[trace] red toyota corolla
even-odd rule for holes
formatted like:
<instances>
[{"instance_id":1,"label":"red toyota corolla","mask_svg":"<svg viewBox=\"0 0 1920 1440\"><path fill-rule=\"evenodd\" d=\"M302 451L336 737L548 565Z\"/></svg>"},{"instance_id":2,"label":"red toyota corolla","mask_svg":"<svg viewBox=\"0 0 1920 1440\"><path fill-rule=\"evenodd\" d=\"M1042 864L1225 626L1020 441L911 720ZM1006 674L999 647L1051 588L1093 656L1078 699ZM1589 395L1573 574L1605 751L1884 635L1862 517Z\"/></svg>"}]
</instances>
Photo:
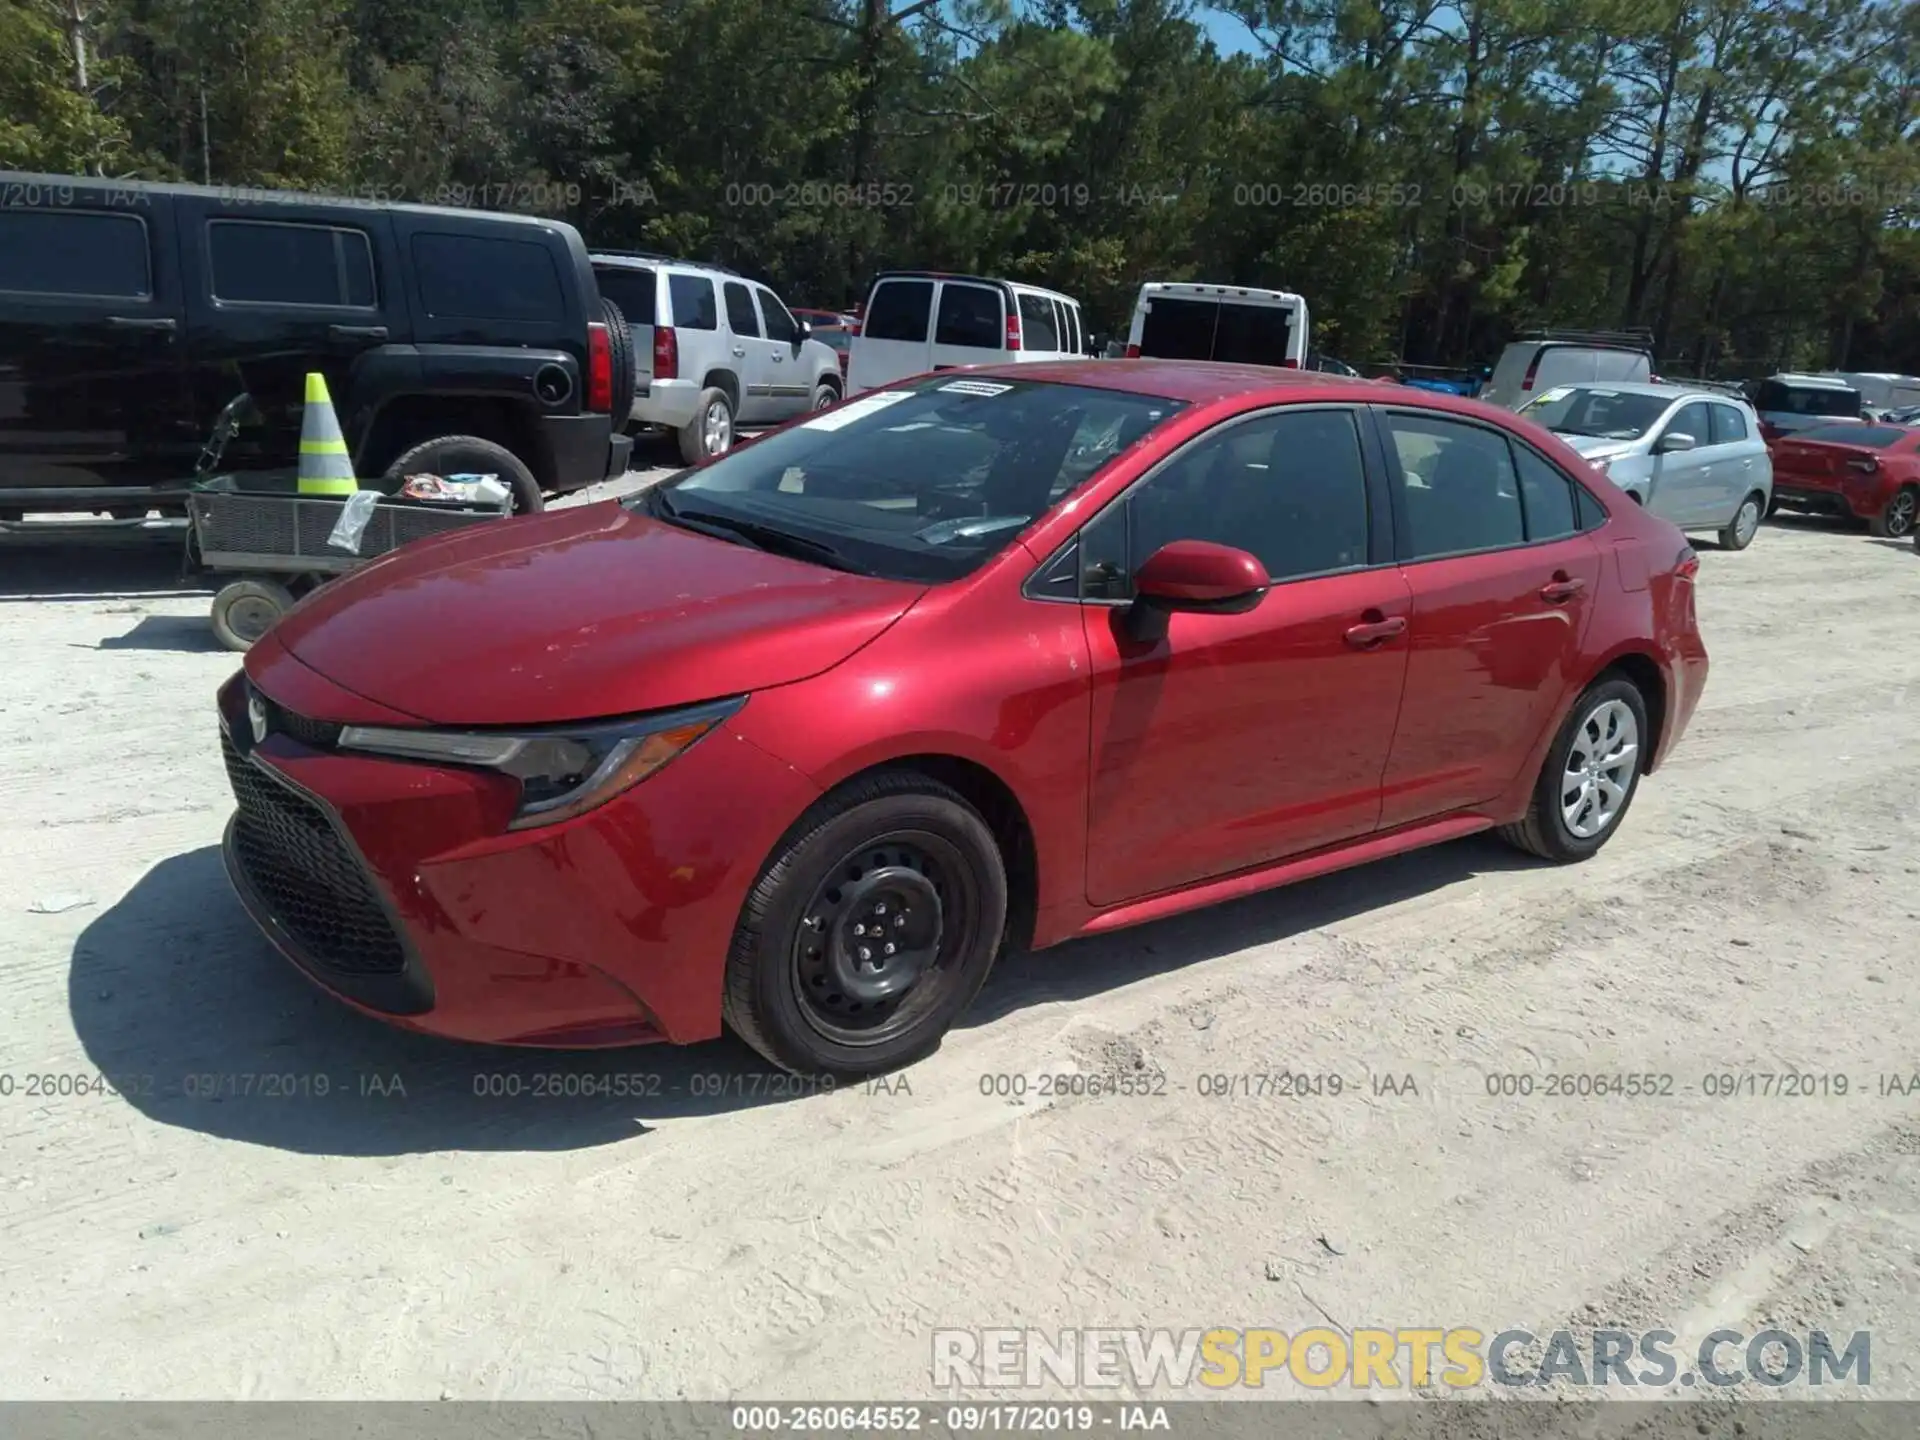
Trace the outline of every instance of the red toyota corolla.
<instances>
[{"instance_id":1,"label":"red toyota corolla","mask_svg":"<svg viewBox=\"0 0 1920 1440\"><path fill-rule=\"evenodd\" d=\"M969 1004L1003 946L1046 947L1488 828L1556 862L1589 857L1619 828L1640 778L1669 752L1692 715L1708 669L1694 614L1695 556L1675 527L1640 510L1548 432L1477 402L1315 373L1144 361L1034 364L924 376L799 420L638 497L473 528L411 546L315 592L258 644L218 698L227 766L239 804L224 847L235 889L270 937L311 978L360 1009L416 1029L477 1041L560 1046L706 1040L728 1025L777 1065L809 1073L870 1074L926 1054Z\"/></svg>"}]
</instances>

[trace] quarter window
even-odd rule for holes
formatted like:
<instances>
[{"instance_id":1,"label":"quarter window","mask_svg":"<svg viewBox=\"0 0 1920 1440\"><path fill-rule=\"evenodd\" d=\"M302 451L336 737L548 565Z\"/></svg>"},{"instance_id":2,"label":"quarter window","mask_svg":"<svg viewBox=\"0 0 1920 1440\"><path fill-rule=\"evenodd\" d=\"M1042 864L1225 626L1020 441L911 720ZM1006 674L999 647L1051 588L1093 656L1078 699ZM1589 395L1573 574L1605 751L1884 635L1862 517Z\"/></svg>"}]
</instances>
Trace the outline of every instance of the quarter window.
<instances>
[{"instance_id":1,"label":"quarter window","mask_svg":"<svg viewBox=\"0 0 1920 1440\"><path fill-rule=\"evenodd\" d=\"M434 317L512 321L545 321L565 316L566 303L552 255L544 246L527 241L427 232L414 235L411 248L424 308Z\"/></svg>"},{"instance_id":2,"label":"quarter window","mask_svg":"<svg viewBox=\"0 0 1920 1440\"><path fill-rule=\"evenodd\" d=\"M675 327L711 331L718 329L718 318L713 282L705 276L674 274L669 276L669 295Z\"/></svg>"}]
</instances>

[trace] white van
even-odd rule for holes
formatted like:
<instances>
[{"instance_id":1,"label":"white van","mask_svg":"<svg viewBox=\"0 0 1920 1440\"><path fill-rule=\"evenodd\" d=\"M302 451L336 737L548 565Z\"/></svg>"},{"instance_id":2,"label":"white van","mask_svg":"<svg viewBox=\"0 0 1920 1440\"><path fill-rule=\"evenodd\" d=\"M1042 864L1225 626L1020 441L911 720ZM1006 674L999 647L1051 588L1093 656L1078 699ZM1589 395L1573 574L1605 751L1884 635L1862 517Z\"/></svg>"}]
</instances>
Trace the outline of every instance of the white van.
<instances>
[{"instance_id":1,"label":"white van","mask_svg":"<svg viewBox=\"0 0 1920 1440\"><path fill-rule=\"evenodd\" d=\"M1286 368L1304 368L1308 351L1308 309L1303 297L1287 292L1197 283L1148 282L1137 297L1125 357L1223 361Z\"/></svg>"},{"instance_id":2,"label":"white van","mask_svg":"<svg viewBox=\"0 0 1920 1440\"><path fill-rule=\"evenodd\" d=\"M1555 330L1535 335L1506 345L1493 369L1492 375L1477 398L1514 410L1547 388L1591 382L1654 383L1651 338L1643 332L1595 332Z\"/></svg>"},{"instance_id":3,"label":"white van","mask_svg":"<svg viewBox=\"0 0 1920 1440\"><path fill-rule=\"evenodd\" d=\"M890 271L877 276L862 311L861 328L852 340L846 377L850 396L921 373L968 366L1084 358L1085 340L1079 302L1069 296L1030 285L991 278L923 271Z\"/></svg>"},{"instance_id":4,"label":"white van","mask_svg":"<svg viewBox=\"0 0 1920 1440\"><path fill-rule=\"evenodd\" d=\"M1822 378L1831 378L1839 381L1858 392L1864 405L1876 410L1902 409L1920 404L1920 377L1884 372L1820 372Z\"/></svg>"}]
</instances>

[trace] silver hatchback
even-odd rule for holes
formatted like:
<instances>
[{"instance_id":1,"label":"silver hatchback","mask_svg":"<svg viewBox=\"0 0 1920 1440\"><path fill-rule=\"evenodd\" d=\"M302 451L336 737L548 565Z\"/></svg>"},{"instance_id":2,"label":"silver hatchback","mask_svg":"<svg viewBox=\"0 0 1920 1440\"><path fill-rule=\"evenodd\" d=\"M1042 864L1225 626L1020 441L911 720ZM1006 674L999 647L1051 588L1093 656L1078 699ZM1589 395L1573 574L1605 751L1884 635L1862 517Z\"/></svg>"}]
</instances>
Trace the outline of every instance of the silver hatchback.
<instances>
[{"instance_id":1,"label":"silver hatchback","mask_svg":"<svg viewBox=\"0 0 1920 1440\"><path fill-rule=\"evenodd\" d=\"M1686 530L1716 532L1721 547L1738 551L1750 544L1772 501L1772 466L1755 411L1744 402L1716 392L1668 384L1624 383L1565 384L1545 391L1517 412L1554 433L1641 505Z\"/></svg>"}]
</instances>

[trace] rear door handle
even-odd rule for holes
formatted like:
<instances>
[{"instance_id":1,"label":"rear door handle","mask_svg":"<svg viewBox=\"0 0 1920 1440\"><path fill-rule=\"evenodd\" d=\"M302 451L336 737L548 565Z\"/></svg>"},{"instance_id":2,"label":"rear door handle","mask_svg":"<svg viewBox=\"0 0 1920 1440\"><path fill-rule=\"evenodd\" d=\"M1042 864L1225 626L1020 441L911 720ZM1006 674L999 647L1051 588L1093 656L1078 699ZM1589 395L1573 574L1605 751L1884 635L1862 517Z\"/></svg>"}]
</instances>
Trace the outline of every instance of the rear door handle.
<instances>
[{"instance_id":1,"label":"rear door handle","mask_svg":"<svg viewBox=\"0 0 1920 1440\"><path fill-rule=\"evenodd\" d=\"M1571 599L1583 592L1587 585L1584 579L1560 577L1542 587L1539 593L1542 599L1550 603L1560 603Z\"/></svg>"},{"instance_id":2,"label":"rear door handle","mask_svg":"<svg viewBox=\"0 0 1920 1440\"><path fill-rule=\"evenodd\" d=\"M732 354L737 357L744 357L745 353L744 347L735 346L732 350Z\"/></svg>"},{"instance_id":3,"label":"rear door handle","mask_svg":"<svg viewBox=\"0 0 1920 1440\"><path fill-rule=\"evenodd\" d=\"M177 329L177 320L169 317L152 317L108 316L106 322L108 326L115 329L166 332L171 333Z\"/></svg>"},{"instance_id":4,"label":"rear door handle","mask_svg":"<svg viewBox=\"0 0 1920 1440\"><path fill-rule=\"evenodd\" d=\"M1345 631L1345 639L1350 646L1357 649L1372 649L1403 633L1407 627L1406 617L1394 617L1356 625Z\"/></svg>"},{"instance_id":5,"label":"rear door handle","mask_svg":"<svg viewBox=\"0 0 1920 1440\"><path fill-rule=\"evenodd\" d=\"M388 336L388 328L380 325L360 326L336 324L329 326L329 337L338 340L349 340L362 339L384 341Z\"/></svg>"}]
</instances>

